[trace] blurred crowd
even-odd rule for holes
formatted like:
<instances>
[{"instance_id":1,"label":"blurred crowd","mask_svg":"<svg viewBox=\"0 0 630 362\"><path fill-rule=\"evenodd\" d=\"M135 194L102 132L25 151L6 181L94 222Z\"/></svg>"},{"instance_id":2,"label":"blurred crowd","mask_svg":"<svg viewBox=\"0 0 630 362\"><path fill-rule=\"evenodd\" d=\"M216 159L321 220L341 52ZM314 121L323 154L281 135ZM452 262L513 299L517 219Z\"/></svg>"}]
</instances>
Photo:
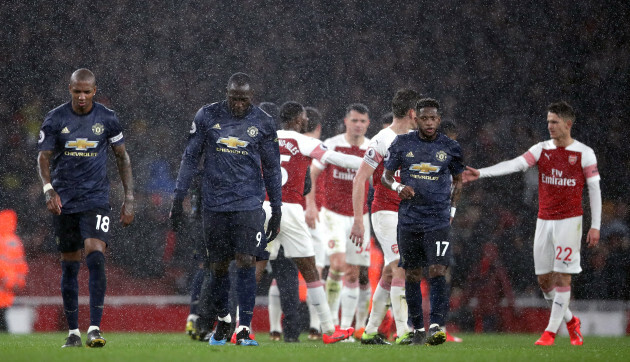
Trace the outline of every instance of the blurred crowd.
<instances>
[{"instance_id":1,"label":"blurred crowd","mask_svg":"<svg viewBox=\"0 0 630 362\"><path fill-rule=\"evenodd\" d=\"M16 209L19 219L18 231L30 260L56 250L36 168L38 130L47 111L68 100L67 85L72 70L88 67L97 75L97 101L115 109L122 122L136 182L137 217L131 229L114 228L110 260L141 278L158 278L173 269L191 269L191 246L169 237L168 213L179 163L192 117L201 105L223 99L228 76L235 71L246 71L256 79L256 101L296 101L319 108L325 118L323 137L334 136L346 105L360 101L371 109L370 137L378 131L380 116L388 111L395 89L409 86L443 102L443 119L456 122L467 165L482 167L522 154L532 145L546 138L545 106L562 98L576 107L578 118L572 134L594 149L598 159L604 203L601 244L597 249L583 250L582 273L574 282L576 299L630 299L630 242L628 205L630 154L624 144L630 135L626 122L630 109L626 94L630 94L630 31L627 26L629 4L622 0L608 3L550 1L527 7L518 1L504 0L419 2L327 0L298 5L275 0L263 4L250 0L239 2L237 9L227 3L187 1L140 2L113 0L105 7L93 3L58 1L54 6L38 5L33 1L8 0L0 4L2 25L0 68L3 85L0 98L0 209ZM516 296L538 295L533 269L532 244L537 208L537 172L532 170L525 173L487 180L465 188L454 225L456 258L451 276L455 294L466 294L468 276L479 267L485 244L496 246L495 262L503 266ZM122 188L112 173L114 215L122 202ZM184 293L186 282L175 281ZM591 223L586 206L585 225Z\"/></svg>"}]
</instances>

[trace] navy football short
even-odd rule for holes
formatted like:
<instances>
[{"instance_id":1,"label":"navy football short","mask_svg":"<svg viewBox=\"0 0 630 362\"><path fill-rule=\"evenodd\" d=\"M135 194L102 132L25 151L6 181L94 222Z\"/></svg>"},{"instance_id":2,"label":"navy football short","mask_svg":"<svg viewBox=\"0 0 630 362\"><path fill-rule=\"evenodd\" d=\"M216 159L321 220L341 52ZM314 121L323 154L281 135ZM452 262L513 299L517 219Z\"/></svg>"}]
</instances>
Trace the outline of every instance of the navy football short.
<instances>
[{"instance_id":1,"label":"navy football short","mask_svg":"<svg viewBox=\"0 0 630 362\"><path fill-rule=\"evenodd\" d=\"M407 229L399 225L397 233L398 246L400 255L400 259L399 266L407 270L430 266L431 265L449 265L452 255L449 235L450 233L450 226L443 229L433 231L423 232Z\"/></svg>"},{"instance_id":2,"label":"navy football short","mask_svg":"<svg viewBox=\"0 0 630 362\"><path fill-rule=\"evenodd\" d=\"M267 244L264 229L265 213L262 208L257 210L247 211L223 212L204 212L204 230L207 254L209 262L216 262L230 260L234 259L236 253L255 256L259 259L267 260L269 257L269 253L265 251Z\"/></svg>"},{"instance_id":3,"label":"navy football short","mask_svg":"<svg viewBox=\"0 0 630 362\"><path fill-rule=\"evenodd\" d=\"M90 238L98 239L109 245L109 237L111 228L113 223L110 217L110 210L105 208L98 208L82 212L70 214L53 215L53 221L55 232L55 239L58 251L62 252L74 252L84 248L84 240Z\"/></svg>"}]
</instances>

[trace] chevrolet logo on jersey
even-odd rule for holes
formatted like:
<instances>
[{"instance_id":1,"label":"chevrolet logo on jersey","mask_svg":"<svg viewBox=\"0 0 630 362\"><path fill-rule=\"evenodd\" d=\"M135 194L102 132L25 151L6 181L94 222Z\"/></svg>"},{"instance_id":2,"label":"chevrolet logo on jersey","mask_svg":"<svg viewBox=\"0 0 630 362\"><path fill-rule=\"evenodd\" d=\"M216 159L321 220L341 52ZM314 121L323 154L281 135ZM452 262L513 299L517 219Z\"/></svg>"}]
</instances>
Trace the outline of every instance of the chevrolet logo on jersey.
<instances>
[{"instance_id":1,"label":"chevrolet logo on jersey","mask_svg":"<svg viewBox=\"0 0 630 362\"><path fill-rule=\"evenodd\" d=\"M416 171L422 174L428 174L433 172L437 172L440 170L440 166L433 166L432 164L428 163L421 163L419 164L414 164L409 167L409 170L414 171Z\"/></svg>"},{"instance_id":2,"label":"chevrolet logo on jersey","mask_svg":"<svg viewBox=\"0 0 630 362\"><path fill-rule=\"evenodd\" d=\"M231 137L224 138L226 137L219 138L218 142L216 143L224 145L229 148L234 149L238 149L239 147L243 147L243 148L248 146L249 142L238 139L240 138L229 136Z\"/></svg>"},{"instance_id":3,"label":"chevrolet logo on jersey","mask_svg":"<svg viewBox=\"0 0 630 362\"><path fill-rule=\"evenodd\" d=\"M72 148L78 151L86 151L91 148L96 148L98 144L98 141L90 141L86 138L78 138L74 141L67 141L65 145L66 148Z\"/></svg>"}]
</instances>

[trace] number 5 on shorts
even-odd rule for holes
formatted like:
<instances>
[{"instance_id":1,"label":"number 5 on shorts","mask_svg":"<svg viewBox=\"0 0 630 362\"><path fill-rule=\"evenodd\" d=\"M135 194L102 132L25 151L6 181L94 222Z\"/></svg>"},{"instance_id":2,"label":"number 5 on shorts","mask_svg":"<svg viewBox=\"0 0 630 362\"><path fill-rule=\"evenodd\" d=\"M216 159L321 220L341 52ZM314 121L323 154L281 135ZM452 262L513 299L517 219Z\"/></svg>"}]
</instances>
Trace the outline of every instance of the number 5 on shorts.
<instances>
[{"instance_id":1,"label":"number 5 on shorts","mask_svg":"<svg viewBox=\"0 0 630 362\"><path fill-rule=\"evenodd\" d=\"M443 257L448 249L449 243L448 241L436 241L436 254L439 258L441 256ZM443 248L441 248L441 245L443 245Z\"/></svg>"}]
</instances>

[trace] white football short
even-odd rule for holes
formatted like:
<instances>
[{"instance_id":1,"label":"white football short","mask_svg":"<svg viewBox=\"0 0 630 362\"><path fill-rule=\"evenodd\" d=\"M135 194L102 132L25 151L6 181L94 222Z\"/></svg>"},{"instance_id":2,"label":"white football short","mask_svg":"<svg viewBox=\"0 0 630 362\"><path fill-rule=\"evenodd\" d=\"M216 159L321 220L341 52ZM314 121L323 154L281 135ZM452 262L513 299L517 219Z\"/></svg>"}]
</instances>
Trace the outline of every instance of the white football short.
<instances>
[{"instance_id":1,"label":"white football short","mask_svg":"<svg viewBox=\"0 0 630 362\"><path fill-rule=\"evenodd\" d=\"M365 241L362 246L355 246L350 239L350 233L354 221L352 216L342 215L322 207L320 218L325 227L324 230L329 236L328 241L325 246L327 256L338 253L345 253L346 263L353 265L365 266L369 266L370 262L370 231L369 216L367 213L363 215L363 220L365 228L364 239Z\"/></svg>"},{"instance_id":2,"label":"white football short","mask_svg":"<svg viewBox=\"0 0 630 362\"><path fill-rule=\"evenodd\" d=\"M276 238L269 244L267 249L270 253L270 260L275 260L279 251L281 245L284 247L284 254L287 258L304 257L314 256L313 244L309 230L305 220L303 207L299 204L291 203L283 203L282 208L282 215L280 228L280 232ZM266 214L265 229L271 216L271 209L269 201L265 201L263 205Z\"/></svg>"},{"instance_id":3,"label":"white football short","mask_svg":"<svg viewBox=\"0 0 630 362\"><path fill-rule=\"evenodd\" d=\"M553 272L551 271L569 274L579 274L582 270L580 264L581 257L580 257L582 234L582 216L579 216L570 218L558 220L547 220L537 219L533 250L536 276Z\"/></svg>"},{"instance_id":4,"label":"white football short","mask_svg":"<svg viewBox=\"0 0 630 362\"><path fill-rule=\"evenodd\" d=\"M329 262L325 250L324 246L327 239L323 223L321 222L322 218L321 211L319 213L319 221L316 222L316 229L309 229L311 236L314 250L315 254L315 258L316 266L322 268L329 264Z\"/></svg>"},{"instance_id":5,"label":"white football short","mask_svg":"<svg viewBox=\"0 0 630 362\"><path fill-rule=\"evenodd\" d=\"M383 210L373 213L371 217L372 221L372 225L374 232L383 252L384 260L386 266L392 262L400 259L397 241L397 233L398 213L394 211Z\"/></svg>"}]
</instances>

